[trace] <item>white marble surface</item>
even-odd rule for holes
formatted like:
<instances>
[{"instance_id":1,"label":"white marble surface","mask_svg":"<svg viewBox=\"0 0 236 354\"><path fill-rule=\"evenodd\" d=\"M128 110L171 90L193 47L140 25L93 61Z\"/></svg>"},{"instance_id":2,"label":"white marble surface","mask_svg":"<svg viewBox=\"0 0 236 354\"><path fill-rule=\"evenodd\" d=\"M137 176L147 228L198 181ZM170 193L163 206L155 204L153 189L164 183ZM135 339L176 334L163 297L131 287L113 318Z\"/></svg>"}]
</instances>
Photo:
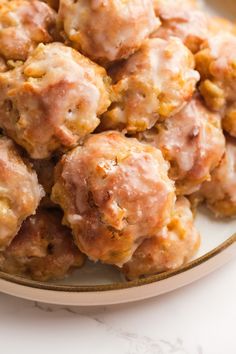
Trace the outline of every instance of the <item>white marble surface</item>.
<instances>
[{"instance_id":1,"label":"white marble surface","mask_svg":"<svg viewBox=\"0 0 236 354\"><path fill-rule=\"evenodd\" d=\"M220 270L194 284L160 297L137 303L111 307L91 308L61 307L35 303L0 294L0 354L7 354L96 354L236 354L236 341L235 337L236 315L236 259Z\"/></svg>"}]
</instances>

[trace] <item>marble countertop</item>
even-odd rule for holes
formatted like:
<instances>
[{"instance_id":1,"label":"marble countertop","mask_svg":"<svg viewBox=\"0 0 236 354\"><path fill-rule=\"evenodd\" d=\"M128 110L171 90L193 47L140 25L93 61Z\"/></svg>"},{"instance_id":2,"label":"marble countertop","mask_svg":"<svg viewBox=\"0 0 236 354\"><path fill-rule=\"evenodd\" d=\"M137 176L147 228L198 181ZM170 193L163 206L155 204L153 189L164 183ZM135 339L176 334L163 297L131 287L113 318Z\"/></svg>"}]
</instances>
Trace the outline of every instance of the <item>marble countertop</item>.
<instances>
[{"instance_id":1,"label":"marble countertop","mask_svg":"<svg viewBox=\"0 0 236 354\"><path fill-rule=\"evenodd\" d=\"M31 302L0 294L0 354L68 354L72 353L87 354L202 354L236 354L235 326L236 322L236 260L207 277L191 285L168 294L153 299L131 304L109 307L91 308L63 307Z\"/></svg>"}]
</instances>

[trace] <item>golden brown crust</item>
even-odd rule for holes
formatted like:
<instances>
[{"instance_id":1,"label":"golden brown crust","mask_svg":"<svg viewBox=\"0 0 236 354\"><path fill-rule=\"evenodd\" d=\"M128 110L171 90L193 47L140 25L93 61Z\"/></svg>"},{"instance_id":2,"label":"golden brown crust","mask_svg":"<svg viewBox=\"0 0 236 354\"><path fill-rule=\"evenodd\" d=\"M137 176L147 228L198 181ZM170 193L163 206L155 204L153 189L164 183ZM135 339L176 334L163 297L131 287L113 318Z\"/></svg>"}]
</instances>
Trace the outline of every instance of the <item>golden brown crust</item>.
<instances>
[{"instance_id":1,"label":"golden brown crust","mask_svg":"<svg viewBox=\"0 0 236 354\"><path fill-rule=\"evenodd\" d=\"M0 268L4 271L13 274L19 275L41 281L47 281L53 279L61 279L71 270L82 266L85 258L74 244L70 230L66 227L61 225L61 220L62 214L58 211L54 211L50 210L50 212L45 209L40 209L35 215L28 218L23 224L19 232L10 245L2 255L2 261L0 261Z\"/></svg>"},{"instance_id":2,"label":"golden brown crust","mask_svg":"<svg viewBox=\"0 0 236 354\"><path fill-rule=\"evenodd\" d=\"M59 26L64 32L66 36L73 46L92 59L99 62L107 63L126 58L137 50L145 39L155 30L159 27L160 22L155 15L153 7L152 0L147 0L143 1L139 0L82 0L78 1L68 0L61 0L59 10Z\"/></svg>"},{"instance_id":3,"label":"golden brown crust","mask_svg":"<svg viewBox=\"0 0 236 354\"><path fill-rule=\"evenodd\" d=\"M137 278L175 269L187 262L192 258L199 248L200 244L200 236L194 225L194 218L190 208L190 203L186 198L181 197L177 200L171 220L167 227L160 231L156 236L144 241L135 252L131 260L125 264L122 270L126 277L131 280Z\"/></svg>"},{"instance_id":4,"label":"golden brown crust","mask_svg":"<svg viewBox=\"0 0 236 354\"><path fill-rule=\"evenodd\" d=\"M17 143L25 148L32 158L39 159L50 157L55 150L71 147L95 129L100 122L98 116L104 112L110 103L109 94L109 79L104 69L83 56L74 50L60 43L53 43L46 45L40 44L32 53L25 63L11 71L0 74L0 125L10 137L14 139Z\"/></svg>"},{"instance_id":5,"label":"golden brown crust","mask_svg":"<svg viewBox=\"0 0 236 354\"><path fill-rule=\"evenodd\" d=\"M173 183L169 179L167 175L168 164L164 160L160 151L152 147L140 143L135 139L130 139L117 132L108 132L92 136L86 141L83 147L78 147L63 157L57 168L56 183L53 188L52 199L63 208L65 215L65 221L72 229L76 242L81 250L94 260L100 260L105 263L115 264L119 266L128 261L143 238L147 238L155 234L157 230L168 222L175 198Z\"/></svg>"},{"instance_id":6,"label":"golden brown crust","mask_svg":"<svg viewBox=\"0 0 236 354\"><path fill-rule=\"evenodd\" d=\"M35 173L27 162L23 161L16 147L12 141L4 137L0 137L0 218L0 249L4 249L12 240L18 231L23 221L29 216L35 213L35 211L39 204L40 200L44 194L43 190L39 184Z\"/></svg>"},{"instance_id":7,"label":"golden brown crust","mask_svg":"<svg viewBox=\"0 0 236 354\"><path fill-rule=\"evenodd\" d=\"M112 76L115 83L113 87L115 97L112 104L108 110L103 116L102 121L102 129L124 129L130 133L134 133L138 131L143 131L150 128L160 119L170 117L182 109L191 98L195 90L196 83L199 79L199 75L194 69L194 59L192 54L182 43L180 39L171 37L168 41L160 39L151 39L145 42L138 52L137 52L121 65L113 69Z\"/></svg>"},{"instance_id":8,"label":"golden brown crust","mask_svg":"<svg viewBox=\"0 0 236 354\"><path fill-rule=\"evenodd\" d=\"M56 16L54 11L47 5L40 1L34 0L29 1L27 0L15 0L9 1L5 0L0 2L0 40L1 44L0 49L0 55L7 60L26 60L30 52L40 43L48 43L53 41L53 36L56 26Z\"/></svg>"}]
</instances>

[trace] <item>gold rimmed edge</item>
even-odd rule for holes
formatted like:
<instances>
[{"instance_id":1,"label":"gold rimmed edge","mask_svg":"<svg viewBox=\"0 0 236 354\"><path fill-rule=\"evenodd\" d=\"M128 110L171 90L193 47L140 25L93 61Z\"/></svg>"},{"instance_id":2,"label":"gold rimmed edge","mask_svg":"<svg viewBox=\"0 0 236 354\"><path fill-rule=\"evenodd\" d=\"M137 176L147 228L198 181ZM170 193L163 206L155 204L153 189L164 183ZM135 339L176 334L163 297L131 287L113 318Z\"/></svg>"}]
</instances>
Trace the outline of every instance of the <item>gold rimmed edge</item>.
<instances>
[{"instance_id":1,"label":"gold rimmed edge","mask_svg":"<svg viewBox=\"0 0 236 354\"><path fill-rule=\"evenodd\" d=\"M220 253L229 247L236 242L236 233L221 244L209 252L202 256L174 270L168 271L140 279L131 281L100 285L60 285L40 282L27 279L17 276L11 275L0 271L0 279L13 283L20 285L38 289L43 290L66 292L99 292L116 290L132 288L133 287L137 287L153 283L154 282L158 282L187 271L196 267L206 262Z\"/></svg>"}]
</instances>

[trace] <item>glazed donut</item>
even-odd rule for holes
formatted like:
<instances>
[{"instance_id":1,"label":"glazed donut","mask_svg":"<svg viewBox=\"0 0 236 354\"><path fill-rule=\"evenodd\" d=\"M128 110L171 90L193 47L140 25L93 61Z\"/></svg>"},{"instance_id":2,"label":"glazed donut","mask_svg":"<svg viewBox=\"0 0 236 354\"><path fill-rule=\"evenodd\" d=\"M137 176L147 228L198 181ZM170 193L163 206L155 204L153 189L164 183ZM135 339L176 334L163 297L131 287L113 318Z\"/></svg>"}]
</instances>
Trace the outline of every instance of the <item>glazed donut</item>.
<instances>
[{"instance_id":1,"label":"glazed donut","mask_svg":"<svg viewBox=\"0 0 236 354\"><path fill-rule=\"evenodd\" d=\"M68 40L72 43L73 47L77 49L92 59L99 62L108 63L126 58L136 51L150 34L159 27L160 23L159 19L155 15L152 0L82 0L78 1L70 0L61 0L59 10L59 26Z\"/></svg>"},{"instance_id":2,"label":"glazed donut","mask_svg":"<svg viewBox=\"0 0 236 354\"><path fill-rule=\"evenodd\" d=\"M227 137L226 147L226 151L220 164L213 172L210 181L203 184L200 192L200 196L205 200L208 207L212 210L216 217L236 217L236 173L235 169L236 161L236 143L235 139Z\"/></svg>"},{"instance_id":3,"label":"glazed donut","mask_svg":"<svg viewBox=\"0 0 236 354\"><path fill-rule=\"evenodd\" d=\"M205 12L201 11L201 9L198 5L196 1L188 0L154 0L155 7L155 11L158 17L160 17L162 25L153 35L153 37L167 39L173 36L180 38L187 47L194 53L198 52L200 48L202 43L208 38L209 34L209 21L208 17Z\"/></svg>"},{"instance_id":4,"label":"glazed donut","mask_svg":"<svg viewBox=\"0 0 236 354\"><path fill-rule=\"evenodd\" d=\"M53 43L46 45L40 44L31 54L26 62L13 70L0 74L0 127L4 129L5 133L26 149L30 156L35 159L42 159L50 157L55 151L70 148L75 145L88 134L94 131L100 121L98 116L104 112L110 104L109 91L109 80L105 70L74 50L60 43Z\"/></svg>"},{"instance_id":5,"label":"glazed donut","mask_svg":"<svg viewBox=\"0 0 236 354\"><path fill-rule=\"evenodd\" d=\"M203 182L210 179L210 174L220 162L225 150L225 139L221 127L221 116L217 113L212 112L207 109L202 101L199 97L195 96L185 108L174 116L165 120L165 121L156 125L156 127L138 134L139 140L150 144L161 150L166 160L170 162L171 167L168 176L176 182L176 186L177 194L181 194L188 195L198 190Z\"/></svg>"},{"instance_id":6,"label":"glazed donut","mask_svg":"<svg viewBox=\"0 0 236 354\"><path fill-rule=\"evenodd\" d=\"M183 44L180 39L172 37L168 40L156 39L151 39L145 42L138 52L137 52L126 61L111 72L112 77L115 83L113 89L115 98L107 112L103 116L101 129L123 129L131 134L151 128L159 120L172 116L183 108L191 98L195 90L196 83L199 79L199 75L194 69L194 59L192 53Z\"/></svg>"},{"instance_id":7,"label":"glazed donut","mask_svg":"<svg viewBox=\"0 0 236 354\"><path fill-rule=\"evenodd\" d=\"M131 260L125 264L122 270L126 277L131 280L137 278L175 269L181 266L190 260L198 250L200 243L200 236L194 225L194 218L191 210L189 201L184 197L178 197L170 223L164 228L154 237L144 240L135 252Z\"/></svg>"},{"instance_id":8,"label":"glazed donut","mask_svg":"<svg viewBox=\"0 0 236 354\"><path fill-rule=\"evenodd\" d=\"M141 143L134 139L124 137L121 133L112 131L94 135L87 139L84 145L76 148L62 158L57 167L55 181L52 194L52 200L60 205L65 213L64 222L72 228L75 241L81 251L87 255L90 259L121 266L131 258L135 250L144 239L152 236L167 223L171 215L175 199L174 187L173 182L167 177L168 166L159 150Z\"/></svg>"},{"instance_id":9,"label":"glazed donut","mask_svg":"<svg viewBox=\"0 0 236 354\"><path fill-rule=\"evenodd\" d=\"M59 211L53 210L39 209L35 215L28 218L23 224L19 232L7 249L0 256L0 269L5 272L12 274L31 278L35 280L46 281L53 279L59 279L63 278L74 268L78 268L83 265L85 258L84 256L73 243L73 239L69 229L61 224L62 215Z\"/></svg>"},{"instance_id":10,"label":"glazed donut","mask_svg":"<svg viewBox=\"0 0 236 354\"><path fill-rule=\"evenodd\" d=\"M0 141L0 220L0 250L5 249L10 243L17 233L23 221L29 216L35 213L41 199L44 195L43 189L38 182L36 173L32 169L29 163L21 158L18 150L12 141L5 137L0 136Z\"/></svg>"},{"instance_id":11,"label":"glazed donut","mask_svg":"<svg viewBox=\"0 0 236 354\"><path fill-rule=\"evenodd\" d=\"M54 32L56 28L56 14L48 5L40 1L34 0L10 0L12 1L5 0L1 0L0 5L0 54L6 61L10 60L17 61L25 61L32 50L40 43L48 43L54 41Z\"/></svg>"},{"instance_id":12,"label":"glazed donut","mask_svg":"<svg viewBox=\"0 0 236 354\"><path fill-rule=\"evenodd\" d=\"M236 71L236 63L235 59L236 53L236 36L229 32L225 31L210 37L203 45L201 51L197 53L195 57L196 61L196 69L200 72L201 76L200 91L210 109L217 111L221 111L234 102L236 98L236 83L235 79Z\"/></svg>"}]
</instances>

